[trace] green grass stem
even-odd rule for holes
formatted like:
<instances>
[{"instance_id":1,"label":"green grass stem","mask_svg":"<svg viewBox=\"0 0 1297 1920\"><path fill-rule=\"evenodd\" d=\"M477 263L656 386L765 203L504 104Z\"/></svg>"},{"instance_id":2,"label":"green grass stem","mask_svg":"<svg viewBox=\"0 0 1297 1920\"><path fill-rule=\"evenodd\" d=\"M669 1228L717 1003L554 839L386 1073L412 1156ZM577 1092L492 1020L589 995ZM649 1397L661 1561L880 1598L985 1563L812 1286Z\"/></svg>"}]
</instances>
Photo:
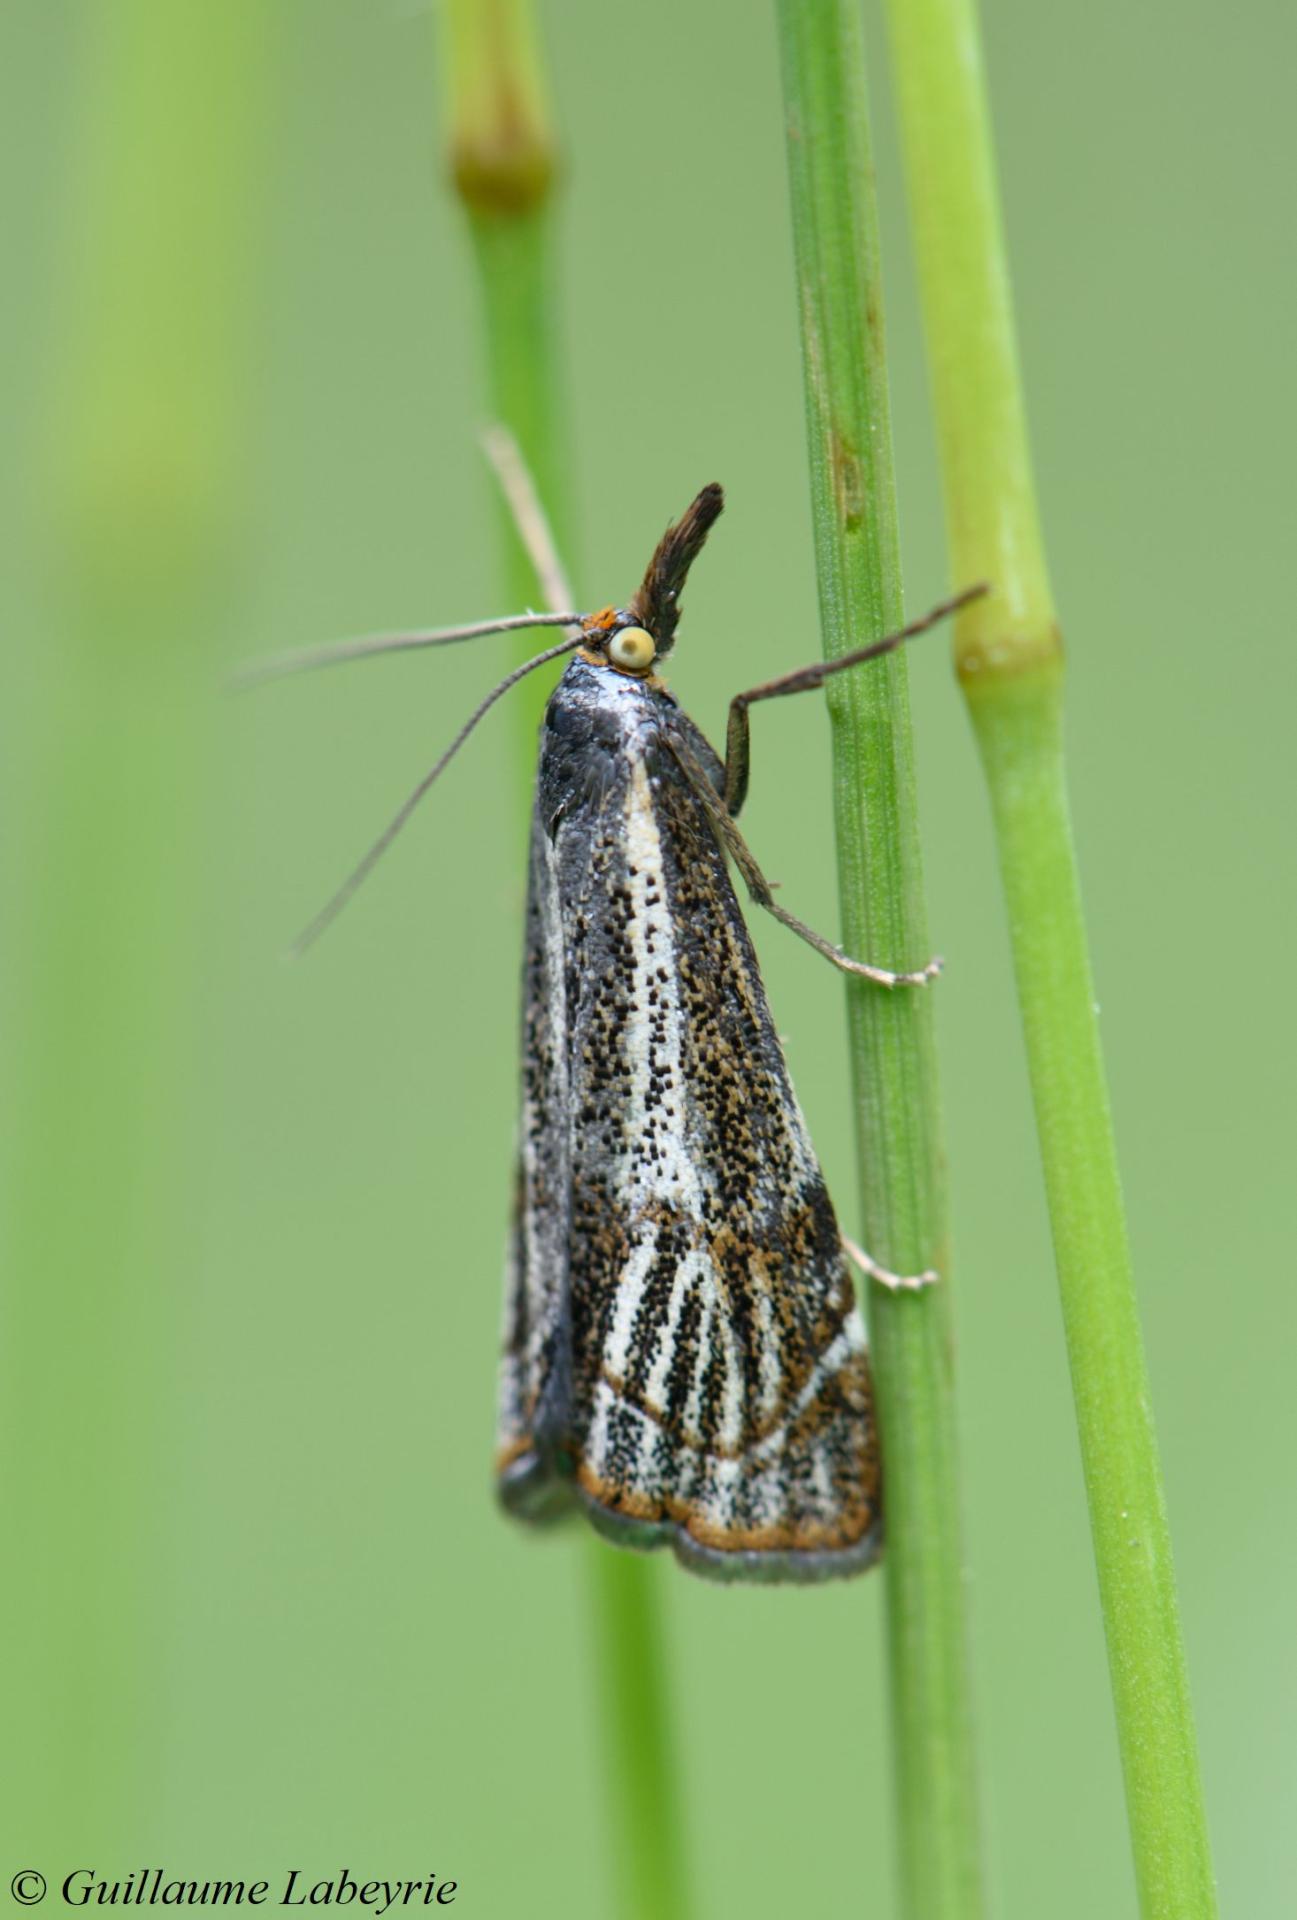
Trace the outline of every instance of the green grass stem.
<instances>
[{"instance_id":1,"label":"green grass stem","mask_svg":"<svg viewBox=\"0 0 1297 1920\"><path fill-rule=\"evenodd\" d=\"M867 1248L875 1259L899 1274L937 1268L942 1283L917 1294L870 1287L869 1314L884 1463L888 1630L903 1903L910 1920L971 1920L982 1912L980 1849L972 1737L953 1407L949 1248L930 989L892 992L856 980L847 985L851 1061L857 1118L860 1203ZM778 0L821 616L826 655L835 656L903 624L902 595L861 25L855 0ZM910 968L928 958L905 657L893 655L828 682L843 938L848 950L885 966Z\"/></svg>"},{"instance_id":2,"label":"green grass stem","mask_svg":"<svg viewBox=\"0 0 1297 1920\"><path fill-rule=\"evenodd\" d=\"M486 360L486 393L491 419L506 425L517 443L564 555L571 556L571 506L566 453L552 201L559 166L532 0L450 0L446 12L446 66L450 87L451 165L455 185L466 214L479 279ZM506 587L512 609L536 603L540 585L507 507L500 507L506 556ZM544 694L534 690L526 725L533 732Z\"/></svg>"},{"instance_id":3,"label":"green grass stem","mask_svg":"<svg viewBox=\"0 0 1297 1920\"><path fill-rule=\"evenodd\" d=\"M989 579L995 592L962 615L956 633L957 662L988 782L1008 912L1072 1376L1141 1911L1150 1920L1209 1920L1216 1904L1165 1509L1066 795L1062 738L1062 654L1046 568L1029 457L974 0L890 0L890 23L945 487L953 579Z\"/></svg>"},{"instance_id":4,"label":"green grass stem","mask_svg":"<svg viewBox=\"0 0 1297 1920\"><path fill-rule=\"evenodd\" d=\"M7 1829L52 1876L56 1862L99 1857L152 1830L162 1780L160 1650L167 1645L167 1576L183 1386L174 1369L178 1318L194 1281L193 1211L209 1146L192 1090L201 1080L214 825L207 806L218 760L219 682L249 405L246 322L256 275L276 35L257 0L191 9L166 0L123 0L79 15L74 128L57 216L56 313L40 374L30 539L39 578L41 629L23 642L34 686L33 723L23 734L31 849L14 918L22 936L21 1017L7 1097L16 1137L6 1199L0 1527L14 1574L3 1585L4 1723L25 1733L7 1743L1 1798Z\"/></svg>"},{"instance_id":5,"label":"green grass stem","mask_svg":"<svg viewBox=\"0 0 1297 1920\"><path fill-rule=\"evenodd\" d=\"M453 0L448 11L454 175L469 218L482 295L490 418L508 429L520 448L562 555L571 556L572 542L559 349L551 194L557 163L530 0ZM625 1920L689 1919L682 1807L669 1721L667 1667L653 1565L594 1539L585 1545L610 1815L608 1831L618 1913ZM506 562L509 597L517 607L541 603L541 583L506 513ZM529 807L534 776L537 724L548 690L539 677L524 688L522 777Z\"/></svg>"},{"instance_id":6,"label":"green grass stem","mask_svg":"<svg viewBox=\"0 0 1297 1920\"><path fill-rule=\"evenodd\" d=\"M668 1663L657 1584L669 1569L594 1538L585 1543L589 1575L596 1680L602 1701L610 1820L610 1853L615 1866L619 1916L626 1920L687 1920L694 1907L688 1891L687 1832L667 1683Z\"/></svg>"}]
</instances>

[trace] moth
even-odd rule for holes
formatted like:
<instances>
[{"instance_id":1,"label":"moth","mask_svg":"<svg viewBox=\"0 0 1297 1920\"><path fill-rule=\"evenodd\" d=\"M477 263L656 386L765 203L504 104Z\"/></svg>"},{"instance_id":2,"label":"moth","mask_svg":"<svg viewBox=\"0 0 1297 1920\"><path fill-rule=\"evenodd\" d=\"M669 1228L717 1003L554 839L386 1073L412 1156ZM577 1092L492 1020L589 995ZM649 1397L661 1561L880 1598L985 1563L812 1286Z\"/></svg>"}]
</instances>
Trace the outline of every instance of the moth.
<instances>
[{"instance_id":1,"label":"moth","mask_svg":"<svg viewBox=\"0 0 1297 1920\"><path fill-rule=\"evenodd\" d=\"M431 634L380 637L272 664L263 673L409 645L437 644L508 626L567 624L574 634L506 677L485 701L303 939L312 940L349 897L483 713L507 687L547 659L573 654L544 710L530 842L523 979L521 1128L507 1273L498 1409L497 1482L504 1508L526 1521L546 1522L579 1508L611 1542L639 1549L668 1545L686 1568L717 1580L811 1581L863 1571L877 1558L882 1536L879 1459L865 1332L837 1222L787 1069L728 867L732 861L753 899L842 969L889 989L925 985L940 962L901 974L852 959L780 906L735 824L749 784L749 706L820 685L828 676L896 646L971 597L963 594L890 638L748 690L732 700L722 761L657 672L674 646L685 579L724 503L721 487L708 485L663 536L626 607L522 617ZM890 1275L853 1249L869 1274L894 1286L922 1283Z\"/></svg>"}]
</instances>

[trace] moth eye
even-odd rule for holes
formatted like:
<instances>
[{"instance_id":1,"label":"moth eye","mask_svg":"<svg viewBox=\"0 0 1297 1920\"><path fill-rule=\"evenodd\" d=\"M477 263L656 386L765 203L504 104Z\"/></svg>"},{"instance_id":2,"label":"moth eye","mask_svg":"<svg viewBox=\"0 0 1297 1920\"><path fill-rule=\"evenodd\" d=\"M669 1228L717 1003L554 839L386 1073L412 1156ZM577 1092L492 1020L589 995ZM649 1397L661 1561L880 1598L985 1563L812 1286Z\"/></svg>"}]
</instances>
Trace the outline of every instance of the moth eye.
<instances>
[{"instance_id":1,"label":"moth eye","mask_svg":"<svg viewBox=\"0 0 1297 1920\"><path fill-rule=\"evenodd\" d=\"M652 664L656 654L656 647L651 635L642 627L626 627L616 632L609 645L609 656L611 663L620 668L634 672L642 672Z\"/></svg>"}]
</instances>

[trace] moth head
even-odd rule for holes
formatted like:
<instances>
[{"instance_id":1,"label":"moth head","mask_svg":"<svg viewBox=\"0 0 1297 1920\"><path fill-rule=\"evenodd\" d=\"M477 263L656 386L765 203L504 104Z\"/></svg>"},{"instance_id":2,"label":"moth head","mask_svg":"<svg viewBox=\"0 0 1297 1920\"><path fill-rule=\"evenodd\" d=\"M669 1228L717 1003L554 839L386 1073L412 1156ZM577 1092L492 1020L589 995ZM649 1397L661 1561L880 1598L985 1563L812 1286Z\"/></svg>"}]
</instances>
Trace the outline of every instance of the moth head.
<instances>
[{"instance_id":1,"label":"moth head","mask_svg":"<svg viewBox=\"0 0 1297 1920\"><path fill-rule=\"evenodd\" d=\"M640 678L650 675L659 651L653 635L626 611L607 608L592 616L584 625L585 648L589 655L629 676Z\"/></svg>"},{"instance_id":2,"label":"moth head","mask_svg":"<svg viewBox=\"0 0 1297 1920\"><path fill-rule=\"evenodd\" d=\"M653 554L642 583L626 608L606 607L584 619L582 632L584 656L632 677L645 678L672 649L680 613L680 595L691 566L724 504L721 486L714 484L704 488L679 520L668 527Z\"/></svg>"}]
</instances>

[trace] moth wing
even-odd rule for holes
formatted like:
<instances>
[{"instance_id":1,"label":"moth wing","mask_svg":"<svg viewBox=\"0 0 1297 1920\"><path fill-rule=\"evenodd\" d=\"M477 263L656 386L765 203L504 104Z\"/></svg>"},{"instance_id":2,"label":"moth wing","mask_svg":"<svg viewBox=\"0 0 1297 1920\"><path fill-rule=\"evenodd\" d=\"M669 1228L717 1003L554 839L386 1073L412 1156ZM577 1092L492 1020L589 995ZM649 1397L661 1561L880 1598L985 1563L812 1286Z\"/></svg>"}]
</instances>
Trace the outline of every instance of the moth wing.
<instances>
[{"instance_id":1,"label":"moth wing","mask_svg":"<svg viewBox=\"0 0 1297 1920\"><path fill-rule=\"evenodd\" d=\"M507 1508L525 1518L546 1519L572 1504L570 1481L555 1469L557 1442L566 1438L570 1423L571 1353L567 1244L570 1203L570 1129L568 1125L568 1053L561 915L553 853L536 808L533 815L524 949L522 1043L523 1079L517 1176L507 1261L497 1427L497 1470L500 1495Z\"/></svg>"},{"instance_id":2,"label":"moth wing","mask_svg":"<svg viewBox=\"0 0 1297 1920\"><path fill-rule=\"evenodd\" d=\"M880 1540L877 1454L864 1332L825 1183L797 1105L725 861L704 813L661 742L629 760L565 869L564 918L571 1205L567 1229L571 1368L568 1447L577 1490L598 1526L628 1545L671 1544L684 1563L716 1578L808 1580L856 1571L872 1562Z\"/></svg>"}]
</instances>

